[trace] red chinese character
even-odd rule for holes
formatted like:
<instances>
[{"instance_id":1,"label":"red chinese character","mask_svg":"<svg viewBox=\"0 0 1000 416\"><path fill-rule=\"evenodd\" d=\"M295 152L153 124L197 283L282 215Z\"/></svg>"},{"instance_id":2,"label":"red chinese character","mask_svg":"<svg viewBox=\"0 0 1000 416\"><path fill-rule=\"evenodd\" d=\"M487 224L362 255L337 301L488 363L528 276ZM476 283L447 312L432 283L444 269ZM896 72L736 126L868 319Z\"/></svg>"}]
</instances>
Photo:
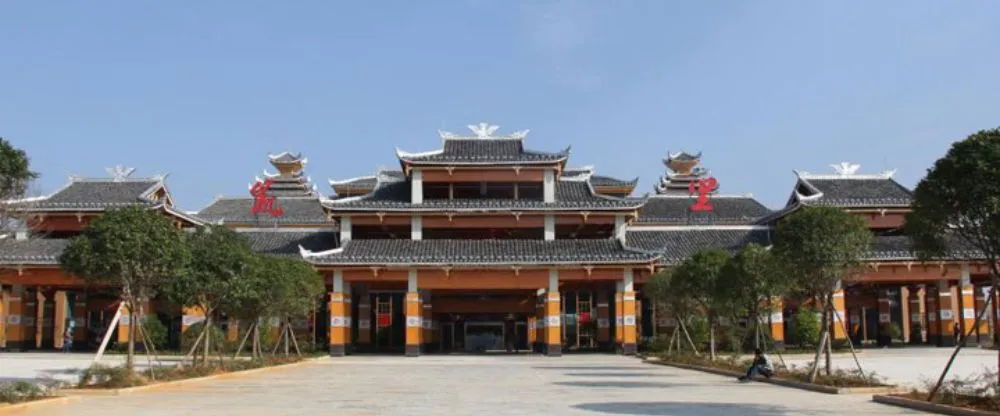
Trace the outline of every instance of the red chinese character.
<instances>
[{"instance_id":1,"label":"red chinese character","mask_svg":"<svg viewBox=\"0 0 1000 416\"><path fill-rule=\"evenodd\" d=\"M256 214L262 212L266 212L270 215L276 217L283 215L283 209L276 204L276 197L267 195L267 192L273 183L273 179L269 179L263 182L257 182L252 188L250 192L254 199L254 204L251 210L251 213Z\"/></svg>"},{"instance_id":2,"label":"red chinese character","mask_svg":"<svg viewBox=\"0 0 1000 416\"><path fill-rule=\"evenodd\" d=\"M691 206L691 211L702 212L702 211L707 212L713 211L713 206L708 203L710 193L718 187L718 181L713 177L702 179L690 182L689 187L689 194L693 195L697 192L697 199L694 205Z\"/></svg>"}]
</instances>

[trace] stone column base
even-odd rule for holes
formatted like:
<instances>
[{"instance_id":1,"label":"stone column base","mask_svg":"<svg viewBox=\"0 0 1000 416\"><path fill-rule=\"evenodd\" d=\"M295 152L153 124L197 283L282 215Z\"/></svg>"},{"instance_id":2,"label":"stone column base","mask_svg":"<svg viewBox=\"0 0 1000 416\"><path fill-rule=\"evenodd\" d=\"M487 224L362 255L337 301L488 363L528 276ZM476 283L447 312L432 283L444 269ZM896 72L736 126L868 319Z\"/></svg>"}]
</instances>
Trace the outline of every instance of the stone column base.
<instances>
[{"instance_id":1,"label":"stone column base","mask_svg":"<svg viewBox=\"0 0 1000 416\"><path fill-rule=\"evenodd\" d=\"M405 356L410 357L416 357L420 355L420 348L419 346L411 345L407 345L405 348Z\"/></svg>"},{"instance_id":2,"label":"stone column base","mask_svg":"<svg viewBox=\"0 0 1000 416\"><path fill-rule=\"evenodd\" d=\"M330 356L335 357L342 357L346 355L346 349L344 345L330 345Z\"/></svg>"},{"instance_id":3,"label":"stone column base","mask_svg":"<svg viewBox=\"0 0 1000 416\"><path fill-rule=\"evenodd\" d=\"M562 355L561 344L547 344L545 350L545 356L558 357Z\"/></svg>"},{"instance_id":4,"label":"stone column base","mask_svg":"<svg viewBox=\"0 0 1000 416\"><path fill-rule=\"evenodd\" d=\"M622 354L627 355L635 355L637 352L637 345L635 344L623 344L622 349Z\"/></svg>"}]
</instances>

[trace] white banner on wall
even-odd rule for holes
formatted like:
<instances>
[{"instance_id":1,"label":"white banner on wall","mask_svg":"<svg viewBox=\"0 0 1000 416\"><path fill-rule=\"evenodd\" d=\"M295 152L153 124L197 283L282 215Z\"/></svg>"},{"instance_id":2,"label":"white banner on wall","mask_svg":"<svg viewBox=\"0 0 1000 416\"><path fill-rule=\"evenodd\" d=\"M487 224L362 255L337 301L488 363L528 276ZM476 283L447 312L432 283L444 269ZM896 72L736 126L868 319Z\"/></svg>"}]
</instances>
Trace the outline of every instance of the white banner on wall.
<instances>
[{"instance_id":1,"label":"white banner on wall","mask_svg":"<svg viewBox=\"0 0 1000 416\"><path fill-rule=\"evenodd\" d=\"M953 314L952 310L948 309L944 310L940 310L940 316L941 320L947 320L952 319L954 315Z\"/></svg>"}]
</instances>

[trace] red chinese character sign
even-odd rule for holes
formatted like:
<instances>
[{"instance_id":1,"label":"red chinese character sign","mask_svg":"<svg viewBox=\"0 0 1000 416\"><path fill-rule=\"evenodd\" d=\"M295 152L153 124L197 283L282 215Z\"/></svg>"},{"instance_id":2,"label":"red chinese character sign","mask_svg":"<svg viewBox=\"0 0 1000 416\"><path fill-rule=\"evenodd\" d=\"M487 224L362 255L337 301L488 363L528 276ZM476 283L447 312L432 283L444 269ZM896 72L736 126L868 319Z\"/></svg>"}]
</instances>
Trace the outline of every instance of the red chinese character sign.
<instances>
[{"instance_id":1,"label":"red chinese character sign","mask_svg":"<svg viewBox=\"0 0 1000 416\"><path fill-rule=\"evenodd\" d=\"M696 202L690 207L691 211L700 212L709 212L713 211L713 206L709 202L710 194L718 188L718 182L714 177L710 177L690 182L689 187L689 194L693 195L697 194Z\"/></svg>"},{"instance_id":2,"label":"red chinese character sign","mask_svg":"<svg viewBox=\"0 0 1000 416\"><path fill-rule=\"evenodd\" d=\"M250 191L254 199L253 205L250 212L254 214L262 213L266 213L274 217L278 217L283 215L283 209L276 204L277 200L275 196L266 195L273 183L273 178L268 180L254 184Z\"/></svg>"}]
</instances>

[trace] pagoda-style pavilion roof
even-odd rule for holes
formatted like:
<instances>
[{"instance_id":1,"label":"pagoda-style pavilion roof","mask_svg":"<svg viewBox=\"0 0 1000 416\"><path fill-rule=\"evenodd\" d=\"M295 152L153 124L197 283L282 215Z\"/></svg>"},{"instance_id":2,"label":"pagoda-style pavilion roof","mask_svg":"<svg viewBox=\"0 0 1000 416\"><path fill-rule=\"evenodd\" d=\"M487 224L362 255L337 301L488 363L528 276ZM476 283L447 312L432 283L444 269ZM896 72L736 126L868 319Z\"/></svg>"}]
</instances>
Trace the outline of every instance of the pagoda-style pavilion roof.
<instances>
[{"instance_id":1,"label":"pagoda-style pavilion roof","mask_svg":"<svg viewBox=\"0 0 1000 416\"><path fill-rule=\"evenodd\" d=\"M315 252L304 249L301 254L306 260L318 265L425 266L487 266L548 265L569 264L574 265L651 263L657 259L658 254L627 248L615 239L543 240L439 240L371 239L367 240L350 240L341 248L320 252Z\"/></svg>"},{"instance_id":2,"label":"pagoda-style pavilion roof","mask_svg":"<svg viewBox=\"0 0 1000 416\"><path fill-rule=\"evenodd\" d=\"M294 154L288 151L287 151L274 155L269 155L269 159L271 163L276 165L293 164L305 164L309 161L300 153L296 153Z\"/></svg>"},{"instance_id":3,"label":"pagoda-style pavilion roof","mask_svg":"<svg viewBox=\"0 0 1000 416\"><path fill-rule=\"evenodd\" d=\"M666 224L679 225L690 224L719 225L750 225L773 212L750 195L712 195L709 200L714 210L705 212L693 212L690 208L697 201L695 197L684 195L653 195L646 202L640 210L639 215L636 222L640 224Z\"/></svg>"},{"instance_id":4,"label":"pagoda-style pavilion roof","mask_svg":"<svg viewBox=\"0 0 1000 416\"><path fill-rule=\"evenodd\" d=\"M270 173L265 169L263 173L266 179L256 177L254 182L248 183L248 189L252 191L255 184L262 183L268 180L272 182L267 192L268 196L285 197L311 197L318 196L315 185L311 183L311 179L303 173L303 169L308 160L301 153L293 154L287 151L276 155L268 155L270 163L278 169L278 173Z\"/></svg>"},{"instance_id":5,"label":"pagoda-style pavilion roof","mask_svg":"<svg viewBox=\"0 0 1000 416\"><path fill-rule=\"evenodd\" d=\"M788 204L800 203L808 205L824 205L845 208L875 208L908 207L912 199L912 192L892 178L895 171L889 171L877 174L856 174L861 165L845 163L831 165L837 173L831 174L814 174L796 171L797 182Z\"/></svg>"},{"instance_id":6,"label":"pagoda-style pavilion roof","mask_svg":"<svg viewBox=\"0 0 1000 416\"><path fill-rule=\"evenodd\" d=\"M300 247L310 250L321 250L333 246L339 245L339 234L330 229L320 228L309 229L297 228L236 228L238 234L248 239L251 249L257 253L276 256L291 257L300 257Z\"/></svg>"},{"instance_id":7,"label":"pagoda-style pavilion roof","mask_svg":"<svg viewBox=\"0 0 1000 416\"><path fill-rule=\"evenodd\" d=\"M253 198L247 197L218 197L196 215L207 221L233 225L266 226L276 224L295 224L300 225L323 224L327 223L326 214L318 197L277 197L275 204L283 210L283 215L275 217L265 212L255 213L251 212L255 202Z\"/></svg>"},{"instance_id":8,"label":"pagoda-style pavilion roof","mask_svg":"<svg viewBox=\"0 0 1000 416\"><path fill-rule=\"evenodd\" d=\"M516 199L424 199L423 203L415 204L411 203L411 183L402 181L398 182L383 183L370 193L365 195L328 200L323 201L324 206L332 211L452 211L459 210L488 211L525 210L541 211L552 210L615 210L636 209L642 206L645 200L633 198L621 198L597 194L587 180L564 180L555 181L555 202L548 203L538 200Z\"/></svg>"},{"instance_id":9,"label":"pagoda-style pavilion roof","mask_svg":"<svg viewBox=\"0 0 1000 416\"><path fill-rule=\"evenodd\" d=\"M396 154L403 166L410 165L477 165L481 166L496 165L530 165L564 163L569 155L570 147L558 152L545 152L525 149L522 141L529 131L520 131L507 136L494 136L497 126L481 124L468 126L476 135L472 137L465 137L446 132L439 132L443 142L442 148L436 150L413 153L396 149Z\"/></svg>"},{"instance_id":10,"label":"pagoda-style pavilion roof","mask_svg":"<svg viewBox=\"0 0 1000 416\"><path fill-rule=\"evenodd\" d=\"M69 239L43 238L16 239L13 235L0 236L0 264L7 265L59 265L59 258L69 243Z\"/></svg>"},{"instance_id":11,"label":"pagoda-style pavilion roof","mask_svg":"<svg viewBox=\"0 0 1000 416\"><path fill-rule=\"evenodd\" d=\"M751 243L756 243L763 246L771 246L771 228L764 226L683 226L654 229L633 229L626 232L626 245L644 250L662 253L661 263L665 265L675 265L695 254L706 249L722 249L734 253Z\"/></svg>"}]
</instances>

